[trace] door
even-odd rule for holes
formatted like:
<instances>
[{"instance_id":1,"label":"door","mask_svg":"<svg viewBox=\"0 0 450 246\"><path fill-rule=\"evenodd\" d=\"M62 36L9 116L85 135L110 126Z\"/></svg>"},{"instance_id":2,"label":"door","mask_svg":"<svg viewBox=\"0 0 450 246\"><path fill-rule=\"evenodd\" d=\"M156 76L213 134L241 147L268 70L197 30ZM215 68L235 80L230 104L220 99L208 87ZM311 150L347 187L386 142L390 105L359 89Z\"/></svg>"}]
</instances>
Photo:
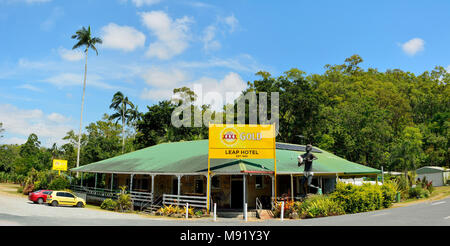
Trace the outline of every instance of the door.
<instances>
[{"instance_id":1,"label":"door","mask_svg":"<svg viewBox=\"0 0 450 246\"><path fill-rule=\"evenodd\" d=\"M243 208L243 180L232 180L231 183L231 208Z\"/></svg>"},{"instance_id":2,"label":"door","mask_svg":"<svg viewBox=\"0 0 450 246\"><path fill-rule=\"evenodd\" d=\"M57 192L56 195L55 195L57 199L54 199L61 205L66 205L68 201L66 200L68 199L65 194L65 192Z\"/></svg>"},{"instance_id":3,"label":"door","mask_svg":"<svg viewBox=\"0 0 450 246\"><path fill-rule=\"evenodd\" d=\"M73 194L69 193L66 192L65 195L67 200L67 204L70 205L75 205L75 196Z\"/></svg>"}]
</instances>

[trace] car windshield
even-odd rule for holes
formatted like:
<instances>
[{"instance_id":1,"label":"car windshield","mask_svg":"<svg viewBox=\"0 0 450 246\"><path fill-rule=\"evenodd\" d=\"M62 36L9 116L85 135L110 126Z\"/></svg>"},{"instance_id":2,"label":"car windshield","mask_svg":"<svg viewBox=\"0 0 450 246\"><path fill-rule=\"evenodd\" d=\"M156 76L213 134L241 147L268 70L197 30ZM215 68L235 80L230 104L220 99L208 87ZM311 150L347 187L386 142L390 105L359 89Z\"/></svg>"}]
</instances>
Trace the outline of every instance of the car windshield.
<instances>
[{"instance_id":1,"label":"car windshield","mask_svg":"<svg viewBox=\"0 0 450 246\"><path fill-rule=\"evenodd\" d=\"M51 194L51 191L44 191L43 194L47 194L47 195Z\"/></svg>"},{"instance_id":2,"label":"car windshield","mask_svg":"<svg viewBox=\"0 0 450 246\"><path fill-rule=\"evenodd\" d=\"M41 191L42 190L38 190L33 193L40 193Z\"/></svg>"}]
</instances>

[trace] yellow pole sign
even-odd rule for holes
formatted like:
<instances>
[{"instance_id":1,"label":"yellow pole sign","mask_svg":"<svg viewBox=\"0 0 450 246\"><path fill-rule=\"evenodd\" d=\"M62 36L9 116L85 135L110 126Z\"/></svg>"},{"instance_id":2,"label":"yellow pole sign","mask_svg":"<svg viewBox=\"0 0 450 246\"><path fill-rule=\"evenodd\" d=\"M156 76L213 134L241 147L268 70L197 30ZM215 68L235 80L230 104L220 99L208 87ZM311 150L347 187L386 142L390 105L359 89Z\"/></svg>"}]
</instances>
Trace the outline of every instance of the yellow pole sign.
<instances>
[{"instance_id":1,"label":"yellow pole sign","mask_svg":"<svg viewBox=\"0 0 450 246\"><path fill-rule=\"evenodd\" d=\"M67 160L60 160L54 159L53 161L53 165L52 170L57 170L60 174L60 171L67 171Z\"/></svg>"},{"instance_id":2,"label":"yellow pole sign","mask_svg":"<svg viewBox=\"0 0 450 246\"><path fill-rule=\"evenodd\" d=\"M224 124L211 124L209 127L209 158L218 159L274 159L275 155L274 151L275 147L275 130L274 125L250 125L238 124L234 125Z\"/></svg>"},{"instance_id":3,"label":"yellow pole sign","mask_svg":"<svg viewBox=\"0 0 450 246\"><path fill-rule=\"evenodd\" d=\"M276 137L275 124L269 125L228 124L209 124L209 141L208 164L208 178L207 211L209 212L210 159L274 159L274 167L275 185L276 183L276 161L275 150L276 146L275 137ZM276 187L275 189L275 198L276 196Z\"/></svg>"}]
</instances>

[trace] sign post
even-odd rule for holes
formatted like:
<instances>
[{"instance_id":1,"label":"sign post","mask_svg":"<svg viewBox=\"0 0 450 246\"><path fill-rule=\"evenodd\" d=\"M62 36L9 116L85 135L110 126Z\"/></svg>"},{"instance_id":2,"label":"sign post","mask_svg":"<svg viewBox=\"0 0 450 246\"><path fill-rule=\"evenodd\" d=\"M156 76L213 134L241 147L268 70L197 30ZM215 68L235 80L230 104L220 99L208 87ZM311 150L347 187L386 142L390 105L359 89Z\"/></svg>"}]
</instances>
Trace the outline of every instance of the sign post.
<instances>
[{"instance_id":1,"label":"sign post","mask_svg":"<svg viewBox=\"0 0 450 246\"><path fill-rule=\"evenodd\" d=\"M208 163L208 181L207 208L208 214L210 207L210 177L211 173L210 168L210 159L274 159L274 166L275 184L276 182L276 141L275 139L276 135L275 124L269 125L228 124L209 124L209 140ZM275 186L275 197L276 195L276 184Z\"/></svg>"},{"instance_id":2,"label":"sign post","mask_svg":"<svg viewBox=\"0 0 450 246\"><path fill-rule=\"evenodd\" d=\"M62 171L67 171L67 160L62 160L54 159L53 162L52 170L57 170L59 175L60 175L61 170Z\"/></svg>"}]
</instances>

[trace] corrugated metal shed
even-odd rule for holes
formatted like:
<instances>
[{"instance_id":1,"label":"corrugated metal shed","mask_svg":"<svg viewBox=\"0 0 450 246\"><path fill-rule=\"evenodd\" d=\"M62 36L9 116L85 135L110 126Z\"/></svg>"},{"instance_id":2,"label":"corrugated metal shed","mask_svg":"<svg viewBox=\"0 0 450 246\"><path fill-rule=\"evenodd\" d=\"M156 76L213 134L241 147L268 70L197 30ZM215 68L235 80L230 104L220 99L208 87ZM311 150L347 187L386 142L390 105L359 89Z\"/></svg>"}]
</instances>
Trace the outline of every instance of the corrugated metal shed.
<instances>
[{"instance_id":1,"label":"corrugated metal shed","mask_svg":"<svg viewBox=\"0 0 450 246\"><path fill-rule=\"evenodd\" d=\"M186 141L160 144L122 155L76 168L71 169L71 171L108 173L128 173L183 174L196 174L207 173L208 140L199 140L197 141ZM375 174L379 174L380 170L375 169L349 161L315 147L320 153L314 153L318 159L314 163L313 171L319 174L333 174L337 173L341 175ZM211 171L218 174L236 174L248 172L263 173L270 173L274 171L274 163L272 159L249 159L245 160L225 159L211 159ZM281 149L276 149L277 163L277 174L303 174L303 166L297 167L297 156L305 152L300 151Z\"/></svg>"}]
</instances>

